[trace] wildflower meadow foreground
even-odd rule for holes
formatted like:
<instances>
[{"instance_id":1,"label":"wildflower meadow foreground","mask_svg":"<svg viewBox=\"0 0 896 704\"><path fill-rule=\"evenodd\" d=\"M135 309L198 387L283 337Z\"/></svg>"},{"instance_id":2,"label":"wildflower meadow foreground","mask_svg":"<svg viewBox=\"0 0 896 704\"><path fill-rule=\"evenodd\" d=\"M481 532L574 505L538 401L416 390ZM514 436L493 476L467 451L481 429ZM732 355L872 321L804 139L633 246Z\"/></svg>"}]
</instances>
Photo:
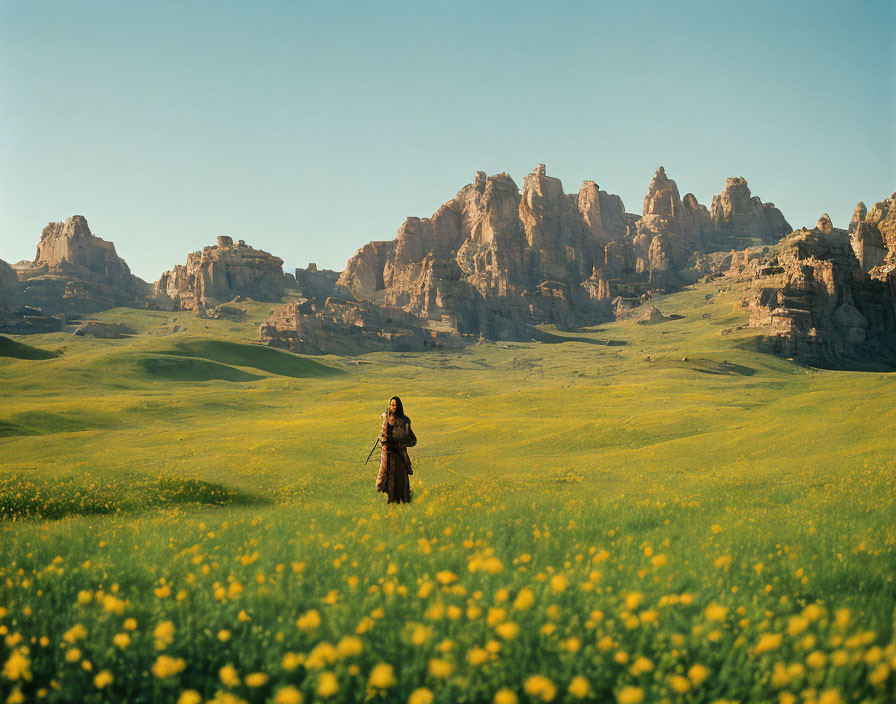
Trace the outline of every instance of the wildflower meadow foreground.
<instances>
[{"instance_id":1,"label":"wildflower meadow foreground","mask_svg":"<svg viewBox=\"0 0 896 704\"><path fill-rule=\"evenodd\" d=\"M167 358L149 338L106 341L32 335L28 343L66 352L54 360L0 359L4 377L0 541L0 691L5 702L398 702L412 704L435 702L771 702L801 704L893 701L896 694L894 612L896 601L896 468L889 375L809 370L725 341L714 326L735 323L701 319L699 291L669 297L666 306L689 314L665 329L688 333L687 340L621 322L558 344L496 343L458 352L350 359L322 358L332 374L257 375L249 384L148 373L145 358ZM400 390L418 437L410 505L387 506L373 493L374 466L361 464L379 428L379 411ZM624 347L587 344L586 335L626 341ZM706 373L736 364L752 374ZM399 389L393 376L396 362L404 375ZM204 335L220 334L211 320Z\"/></svg>"}]
</instances>

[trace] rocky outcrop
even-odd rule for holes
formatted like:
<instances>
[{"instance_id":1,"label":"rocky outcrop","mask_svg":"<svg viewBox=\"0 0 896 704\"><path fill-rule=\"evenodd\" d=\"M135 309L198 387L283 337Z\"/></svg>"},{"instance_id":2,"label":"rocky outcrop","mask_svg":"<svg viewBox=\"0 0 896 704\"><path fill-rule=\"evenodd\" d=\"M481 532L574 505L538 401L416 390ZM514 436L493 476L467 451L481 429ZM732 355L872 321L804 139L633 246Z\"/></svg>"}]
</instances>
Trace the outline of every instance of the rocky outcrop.
<instances>
[{"instance_id":1,"label":"rocky outcrop","mask_svg":"<svg viewBox=\"0 0 896 704\"><path fill-rule=\"evenodd\" d=\"M594 181L585 181L577 194L565 194L560 180L547 175L544 165L540 165L524 179L522 191L507 173L488 177L483 171L429 218L409 218L400 226L395 241L366 244L351 258L336 285L357 300L369 301L432 321L448 324L460 334L500 336L516 325L549 322L568 327L609 312L607 285L601 289L599 272L607 263L607 247L628 235L629 228L621 199L601 191Z\"/></svg>"},{"instance_id":2,"label":"rocky outcrop","mask_svg":"<svg viewBox=\"0 0 896 704\"><path fill-rule=\"evenodd\" d=\"M0 260L0 318L8 314L15 310L20 305L19 282L15 272L7 262Z\"/></svg>"},{"instance_id":3,"label":"rocky outcrop","mask_svg":"<svg viewBox=\"0 0 896 704\"><path fill-rule=\"evenodd\" d=\"M332 297L319 306L305 299L282 305L259 329L260 338L263 343L296 352L308 354L354 354L379 350L410 351L456 348L463 345L463 340L448 326L426 326L425 321L403 311L381 307L365 301L348 300Z\"/></svg>"},{"instance_id":4,"label":"rocky outcrop","mask_svg":"<svg viewBox=\"0 0 896 704\"><path fill-rule=\"evenodd\" d=\"M896 269L896 192L891 197L875 204L869 212L863 203L858 203L849 226L852 247L863 270L874 273L875 278L883 280Z\"/></svg>"},{"instance_id":5,"label":"rocky outcrop","mask_svg":"<svg viewBox=\"0 0 896 704\"><path fill-rule=\"evenodd\" d=\"M135 335L136 331L130 327L122 323L112 323L96 321L89 321L75 328L73 334L77 336L85 336L103 339L119 339L128 336Z\"/></svg>"},{"instance_id":6,"label":"rocky outcrop","mask_svg":"<svg viewBox=\"0 0 896 704\"><path fill-rule=\"evenodd\" d=\"M372 241L357 251L332 287L312 271L296 271L303 293L313 305L302 314L331 321L337 318L322 302L325 294L356 302L374 323L369 305L411 316L417 326L440 325L463 337L512 338L535 324L548 323L567 329L612 318L615 311L643 303L655 292L665 292L705 278L735 271L743 276L752 255L729 256L721 271L719 257L708 257L709 243L743 244L739 250L789 228L777 209L751 196L745 180L731 178L715 206L715 216L690 193L681 198L677 187L660 166L649 186L640 216L626 213L621 198L601 190L594 181L585 180L577 193L567 195L560 180L547 174L543 163L524 178L521 189L506 172L491 176L481 172L429 218L410 217L401 225L393 241Z\"/></svg>"},{"instance_id":7,"label":"rocky outcrop","mask_svg":"<svg viewBox=\"0 0 896 704\"><path fill-rule=\"evenodd\" d=\"M90 231L86 218L76 214L63 222L51 223L43 230L34 261L19 262L15 267L24 303L51 315L60 313L71 317L121 306L141 306L150 289L148 284L132 274L126 263L116 253L113 243L94 236Z\"/></svg>"},{"instance_id":8,"label":"rocky outcrop","mask_svg":"<svg viewBox=\"0 0 896 704\"><path fill-rule=\"evenodd\" d=\"M337 294L337 282L341 272L324 269L319 269L315 263L309 263L307 269L296 268L295 273L296 285L301 292L303 297L323 303L328 298Z\"/></svg>"},{"instance_id":9,"label":"rocky outcrop","mask_svg":"<svg viewBox=\"0 0 896 704\"><path fill-rule=\"evenodd\" d=\"M724 250L754 244L754 240L769 244L776 242L783 236L792 230L781 212L771 203L763 203L758 197L752 196L745 178L727 178L725 187L720 195L714 196L710 210L711 233L706 244L709 251Z\"/></svg>"},{"instance_id":10,"label":"rocky outcrop","mask_svg":"<svg viewBox=\"0 0 896 704\"><path fill-rule=\"evenodd\" d=\"M216 245L205 247L202 251L189 254L185 265L176 265L173 270L164 272L155 284L150 303L151 307L166 310L193 310L199 312L232 300L237 296L263 301L279 301L287 287L296 285L294 277L283 272L281 259L263 251L254 249L241 240L235 245L231 237L219 235Z\"/></svg>"},{"instance_id":11,"label":"rocky outcrop","mask_svg":"<svg viewBox=\"0 0 896 704\"><path fill-rule=\"evenodd\" d=\"M769 332L764 344L773 352L815 366L834 368L844 368L871 363L896 364L896 288L867 274L856 257L847 231L833 228L829 218L822 217L815 229L800 229L784 239L762 263L747 302L751 309L751 325L768 328Z\"/></svg>"}]
</instances>

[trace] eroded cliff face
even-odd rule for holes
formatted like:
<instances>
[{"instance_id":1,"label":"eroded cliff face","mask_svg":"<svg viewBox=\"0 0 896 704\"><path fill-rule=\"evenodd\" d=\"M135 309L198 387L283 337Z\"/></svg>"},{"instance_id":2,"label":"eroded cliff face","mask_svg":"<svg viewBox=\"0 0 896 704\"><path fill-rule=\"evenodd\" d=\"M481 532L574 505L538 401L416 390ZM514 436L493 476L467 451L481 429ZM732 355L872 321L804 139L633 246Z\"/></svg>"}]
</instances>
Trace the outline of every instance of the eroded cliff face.
<instances>
[{"instance_id":1,"label":"eroded cliff face","mask_svg":"<svg viewBox=\"0 0 896 704\"><path fill-rule=\"evenodd\" d=\"M874 277L866 271L853 251L854 243L847 231L833 228L829 216L823 215L813 229L802 228L785 237L759 267L750 297L746 300L751 310L751 324L770 329L765 341L770 351L815 366L837 368L876 363L896 365L896 282L892 277Z\"/></svg>"},{"instance_id":2,"label":"eroded cliff face","mask_svg":"<svg viewBox=\"0 0 896 704\"><path fill-rule=\"evenodd\" d=\"M877 203L868 211L864 203L859 202L854 212L848 229L851 239L851 245L863 270L872 273L874 277L883 280L896 269L896 192L891 197Z\"/></svg>"},{"instance_id":3,"label":"eroded cliff face","mask_svg":"<svg viewBox=\"0 0 896 704\"><path fill-rule=\"evenodd\" d=\"M727 178L725 187L720 195L714 196L710 210L711 230L709 245L712 250L725 250L743 245L743 239L758 239L767 244L774 243L793 230L781 212L771 203L763 203L758 197L752 196L745 178Z\"/></svg>"},{"instance_id":4,"label":"eroded cliff face","mask_svg":"<svg viewBox=\"0 0 896 704\"><path fill-rule=\"evenodd\" d=\"M7 262L0 260L0 316L9 314L19 306L19 283L15 272Z\"/></svg>"},{"instance_id":5,"label":"eroded cliff face","mask_svg":"<svg viewBox=\"0 0 896 704\"><path fill-rule=\"evenodd\" d=\"M676 185L660 166L649 186L640 217L626 213L620 197L601 191L595 181L585 181L577 194L565 194L561 180L548 175L543 163L524 178L522 189L505 173L489 177L482 171L430 218L408 218L399 229L395 241L366 244L350 259L337 284L357 300L367 300L431 320L451 320L458 331L491 334L495 317L521 324L551 323L568 328L607 318L613 310L610 301L642 302L653 291L670 291L712 273L699 256L722 241L727 249L777 239L777 231L790 229L777 209L750 195L745 179L729 179L712 213L689 193L682 200Z\"/></svg>"},{"instance_id":6,"label":"eroded cliff face","mask_svg":"<svg viewBox=\"0 0 896 704\"><path fill-rule=\"evenodd\" d=\"M368 300L430 320L446 322L462 333L504 334L515 325L548 322L564 326L575 325L610 310L598 302L596 287L584 285L606 261L605 248L611 242L629 232L620 198L601 192L595 182L586 180L577 194L565 194L560 180L547 175L544 165L525 177L522 190L505 172L489 177L481 172L430 218L407 218L393 242L370 242L350 259L338 282L358 300Z\"/></svg>"},{"instance_id":7,"label":"eroded cliff face","mask_svg":"<svg viewBox=\"0 0 896 704\"><path fill-rule=\"evenodd\" d=\"M49 315L58 314L77 316L120 306L143 306L143 300L150 290L150 285L131 274L128 265L117 254L113 243L94 236L90 231L86 218L77 214L62 222L50 223L43 229L35 258L32 262L19 262L15 267L20 287L22 302Z\"/></svg>"},{"instance_id":8,"label":"eroded cliff face","mask_svg":"<svg viewBox=\"0 0 896 704\"><path fill-rule=\"evenodd\" d=\"M186 265L176 265L173 270L164 272L155 284L150 303L152 307L169 310L192 310L200 312L234 299L238 296L263 301L279 301L287 287L296 285L294 277L283 272L283 260L268 253L251 247L241 240L236 245L229 236L218 236L216 245L206 247L200 252L194 252L188 255Z\"/></svg>"}]
</instances>

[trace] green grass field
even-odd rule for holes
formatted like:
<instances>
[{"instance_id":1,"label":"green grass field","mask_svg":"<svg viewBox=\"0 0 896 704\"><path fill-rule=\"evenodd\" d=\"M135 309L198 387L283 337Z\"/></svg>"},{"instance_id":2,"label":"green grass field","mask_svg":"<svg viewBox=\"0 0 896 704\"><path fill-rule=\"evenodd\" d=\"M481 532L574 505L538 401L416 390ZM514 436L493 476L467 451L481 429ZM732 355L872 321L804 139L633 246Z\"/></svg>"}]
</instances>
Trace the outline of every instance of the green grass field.
<instances>
[{"instance_id":1,"label":"green grass field","mask_svg":"<svg viewBox=\"0 0 896 704\"><path fill-rule=\"evenodd\" d=\"M271 305L241 302L233 320L201 320L189 314L117 309L96 317L128 324L140 334L123 340L96 340L59 333L0 340L0 696L4 701L165 702L551 702L888 702L896 700L896 403L896 375L813 370L759 352L738 292L707 285L666 297L659 307L685 317L649 327L623 321L569 334L549 330L567 342L477 344L462 351L301 357L252 344ZM363 466L390 395L401 395L420 443L412 450L414 503L389 507L373 489L377 462Z\"/></svg>"}]
</instances>

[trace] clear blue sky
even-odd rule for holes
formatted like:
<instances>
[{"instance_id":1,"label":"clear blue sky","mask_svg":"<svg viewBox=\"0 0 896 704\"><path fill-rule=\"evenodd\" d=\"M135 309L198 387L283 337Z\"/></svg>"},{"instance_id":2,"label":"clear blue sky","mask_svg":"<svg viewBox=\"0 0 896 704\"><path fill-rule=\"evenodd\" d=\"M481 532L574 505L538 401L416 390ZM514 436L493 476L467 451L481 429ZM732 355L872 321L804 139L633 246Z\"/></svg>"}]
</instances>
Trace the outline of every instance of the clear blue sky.
<instances>
[{"instance_id":1,"label":"clear blue sky","mask_svg":"<svg viewBox=\"0 0 896 704\"><path fill-rule=\"evenodd\" d=\"M112 240L136 274L150 281L223 233L283 257L288 268L311 262L341 270L349 256L370 239L391 239L406 215L428 216L480 171L510 173L517 182L541 161L573 193L585 178L622 197L629 212L637 212L657 165L707 206L729 176L746 176L755 195L777 204L794 227L813 223L824 210L843 227L859 199L870 205L896 191L896 2L876 2L482 2L225 2L56 2L0 0L0 259L32 259L44 224L83 213L97 236Z\"/></svg>"}]
</instances>

